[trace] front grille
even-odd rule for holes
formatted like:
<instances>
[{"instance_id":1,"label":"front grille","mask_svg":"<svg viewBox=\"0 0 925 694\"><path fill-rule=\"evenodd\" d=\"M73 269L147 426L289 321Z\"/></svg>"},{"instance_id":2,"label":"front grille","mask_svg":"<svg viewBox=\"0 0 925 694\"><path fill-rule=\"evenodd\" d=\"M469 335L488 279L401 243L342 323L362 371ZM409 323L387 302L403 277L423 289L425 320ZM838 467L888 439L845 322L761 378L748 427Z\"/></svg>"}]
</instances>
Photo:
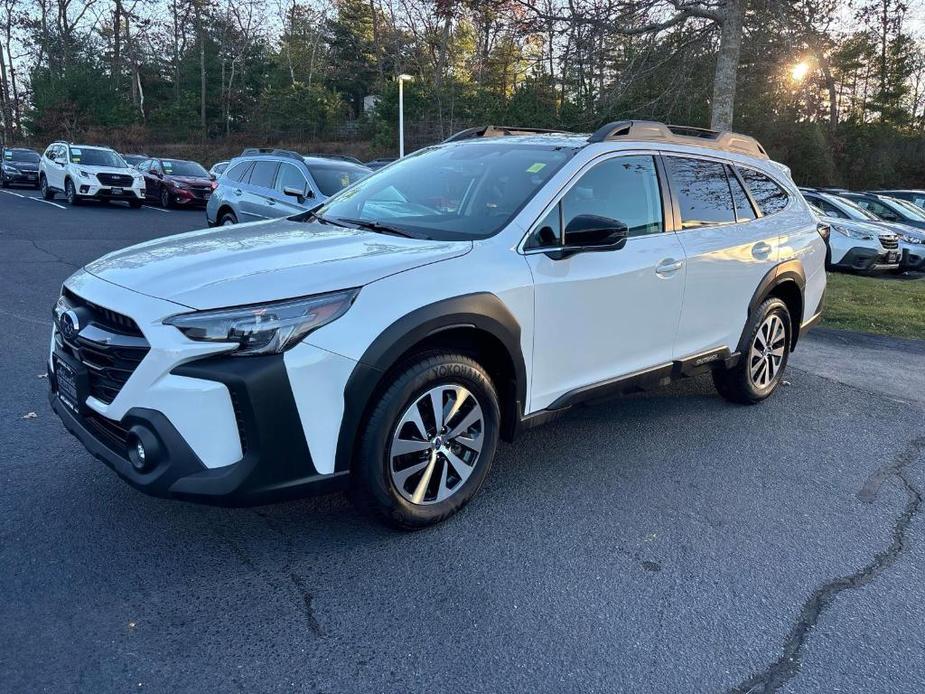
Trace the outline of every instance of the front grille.
<instances>
[{"instance_id":1,"label":"front grille","mask_svg":"<svg viewBox=\"0 0 925 694\"><path fill-rule=\"evenodd\" d=\"M131 318L84 300L66 289L65 297L72 308L79 309L89 317L87 325L81 327L79 334L71 339L66 339L59 330L55 332L57 344L63 351L82 363L88 370L90 395L107 404L112 402L151 348L137 325Z\"/></svg>"},{"instance_id":2,"label":"front grille","mask_svg":"<svg viewBox=\"0 0 925 694\"><path fill-rule=\"evenodd\" d=\"M203 188L192 188L191 191L196 198L203 199L212 191L212 187L205 187Z\"/></svg>"},{"instance_id":3,"label":"front grille","mask_svg":"<svg viewBox=\"0 0 925 694\"><path fill-rule=\"evenodd\" d=\"M880 236L880 241L883 248L890 250L897 249L899 246L898 237L894 236Z\"/></svg>"},{"instance_id":4,"label":"front grille","mask_svg":"<svg viewBox=\"0 0 925 694\"><path fill-rule=\"evenodd\" d=\"M108 186L127 187L131 187L134 180L132 176L123 174L102 173L98 173L97 178L101 184Z\"/></svg>"}]
</instances>

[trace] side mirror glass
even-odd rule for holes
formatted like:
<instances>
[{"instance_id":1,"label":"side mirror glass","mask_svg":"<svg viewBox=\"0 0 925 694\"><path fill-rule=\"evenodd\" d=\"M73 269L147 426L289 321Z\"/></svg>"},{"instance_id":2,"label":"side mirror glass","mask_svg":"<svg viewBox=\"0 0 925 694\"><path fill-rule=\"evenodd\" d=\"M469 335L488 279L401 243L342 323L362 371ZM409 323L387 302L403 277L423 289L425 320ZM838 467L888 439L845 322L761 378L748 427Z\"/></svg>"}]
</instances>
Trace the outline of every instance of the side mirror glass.
<instances>
[{"instance_id":1,"label":"side mirror glass","mask_svg":"<svg viewBox=\"0 0 925 694\"><path fill-rule=\"evenodd\" d=\"M553 249L547 254L555 259L565 258L576 253L590 251L603 251L618 250L625 245L628 235L628 228L623 222L610 218L597 215L578 215L568 222L564 234L564 245L559 249Z\"/></svg>"},{"instance_id":2,"label":"side mirror glass","mask_svg":"<svg viewBox=\"0 0 925 694\"><path fill-rule=\"evenodd\" d=\"M311 196L311 192L301 188L290 186L286 186L283 191L285 195L292 196L297 198L299 202L303 202L305 198Z\"/></svg>"}]
</instances>

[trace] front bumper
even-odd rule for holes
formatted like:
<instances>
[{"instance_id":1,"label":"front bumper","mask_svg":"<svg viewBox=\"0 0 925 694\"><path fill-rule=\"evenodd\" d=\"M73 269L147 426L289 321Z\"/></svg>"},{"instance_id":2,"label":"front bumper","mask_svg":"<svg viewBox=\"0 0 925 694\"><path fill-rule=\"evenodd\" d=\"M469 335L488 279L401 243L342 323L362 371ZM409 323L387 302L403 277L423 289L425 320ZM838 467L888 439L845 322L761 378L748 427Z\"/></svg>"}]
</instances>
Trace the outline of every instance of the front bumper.
<instances>
[{"instance_id":1,"label":"front bumper","mask_svg":"<svg viewBox=\"0 0 925 694\"><path fill-rule=\"evenodd\" d=\"M333 490L347 483L347 470L335 470L335 455L344 405L344 386L357 362L302 342L281 355L242 358L227 356L227 345L193 342L162 320L185 307L139 294L79 271L65 282L65 291L71 299L87 302L91 316L82 315L78 332L65 340L56 327L51 334L48 369L52 408L88 450L136 488L156 496L181 498L221 505L249 505ZM120 307L124 318L144 334L140 341L148 346L135 367L129 364L123 341L100 331ZM82 371L76 408L67 407L58 396L57 360ZM142 473L132 463L133 437L144 436L157 450ZM123 374L121 384L113 380L112 368Z\"/></svg>"},{"instance_id":2,"label":"front bumper","mask_svg":"<svg viewBox=\"0 0 925 694\"><path fill-rule=\"evenodd\" d=\"M76 185L76 193L82 198L93 198L101 200L138 200L143 201L145 198L145 191L144 187L126 187L121 189L121 193L117 192L113 193L113 187L92 183L78 181Z\"/></svg>"},{"instance_id":3,"label":"front bumper","mask_svg":"<svg viewBox=\"0 0 925 694\"><path fill-rule=\"evenodd\" d=\"M4 171L2 173L2 177L5 182L10 184L38 186L39 181L37 171L20 171L14 174Z\"/></svg>"},{"instance_id":4,"label":"front bumper","mask_svg":"<svg viewBox=\"0 0 925 694\"><path fill-rule=\"evenodd\" d=\"M206 207L211 196L212 192L195 191L188 189L181 189L177 188L170 191L171 198L175 204L182 206L187 206Z\"/></svg>"},{"instance_id":5,"label":"front bumper","mask_svg":"<svg viewBox=\"0 0 925 694\"><path fill-rule=\"evenodd\" d=\"M157 497L175 498L222 506L246 506L334 491L346 487L348 471L320 475L314 468L281 356L244 359L216 357L178 367L173 371L178 375L218 381L230 389L243 455L239 462L216 468L207 468L168 418L156 410L139 407L129 409L117 423L88 408L79 413L64 405L57 394L57 382L54 370L49 373L51 407L71 433L95 456L136 489ZM129 453L139 428L148 434L147 440L156 442L148 451L149 467L140 472L131 464Z\"/></svg>"},{"instance_id":6,"label":"front bumper","mask_svg":"<svg viewBox=\"0 0 925 694\"><path fill-rule=\"evenodd\" d=\"M855 247L848 251L839 262L832 264L838 268L845 268L860 271L869 271L895 269L899 267L902 255L900 251L896 250L885 251L863 247Z\"/></svg>"}]
</instances>

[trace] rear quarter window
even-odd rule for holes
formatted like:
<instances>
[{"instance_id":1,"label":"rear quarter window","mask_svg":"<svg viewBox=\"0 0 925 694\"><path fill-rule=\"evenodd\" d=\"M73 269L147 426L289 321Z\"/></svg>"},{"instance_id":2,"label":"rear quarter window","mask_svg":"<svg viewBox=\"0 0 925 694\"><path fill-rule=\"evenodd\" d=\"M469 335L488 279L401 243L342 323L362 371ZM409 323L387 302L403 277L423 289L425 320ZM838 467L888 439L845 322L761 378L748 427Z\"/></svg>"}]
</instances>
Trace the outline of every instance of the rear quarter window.
<instances>
[{"instance_id":1,"label":"rear quarter window","mask_svg":"<svg viewBox=\"0 0 925 694\"><path fill-rule=\"evenodd\" d=\"M737 167L738 172L750 190L753 199L765 217L781 211L788 205L790 197L786 191L768 176L756 170L743 167Z\"/></svg>"}]
</instances>

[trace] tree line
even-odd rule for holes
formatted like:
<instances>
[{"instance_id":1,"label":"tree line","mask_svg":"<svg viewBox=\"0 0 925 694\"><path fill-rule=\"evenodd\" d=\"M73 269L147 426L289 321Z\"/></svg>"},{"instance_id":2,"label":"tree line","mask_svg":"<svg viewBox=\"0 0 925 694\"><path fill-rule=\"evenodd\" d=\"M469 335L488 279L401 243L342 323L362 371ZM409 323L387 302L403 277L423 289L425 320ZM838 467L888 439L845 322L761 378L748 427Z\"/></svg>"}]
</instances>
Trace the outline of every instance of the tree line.
<instances>
[{"instance_id":1,"label":"tree line","mask_svg":"<svg viewBox=\"0 0 925 694\"><path fill-rule=\"evenodd\" d=\"M55 137L166 142L316 143L331 140L370 143L373 151L388 153L396 149L397 74L409 73L415 80L404 88L408 143L413 147L432 143L463 127L483 123L526 125L588 131L611 119L645 118L752 133L804 183L859 185L925 185L925 59L922 43L911 33L911 0L727 0L0 0L0 118L4 140L43 143Z\"/></svg>"}]
</instances>

